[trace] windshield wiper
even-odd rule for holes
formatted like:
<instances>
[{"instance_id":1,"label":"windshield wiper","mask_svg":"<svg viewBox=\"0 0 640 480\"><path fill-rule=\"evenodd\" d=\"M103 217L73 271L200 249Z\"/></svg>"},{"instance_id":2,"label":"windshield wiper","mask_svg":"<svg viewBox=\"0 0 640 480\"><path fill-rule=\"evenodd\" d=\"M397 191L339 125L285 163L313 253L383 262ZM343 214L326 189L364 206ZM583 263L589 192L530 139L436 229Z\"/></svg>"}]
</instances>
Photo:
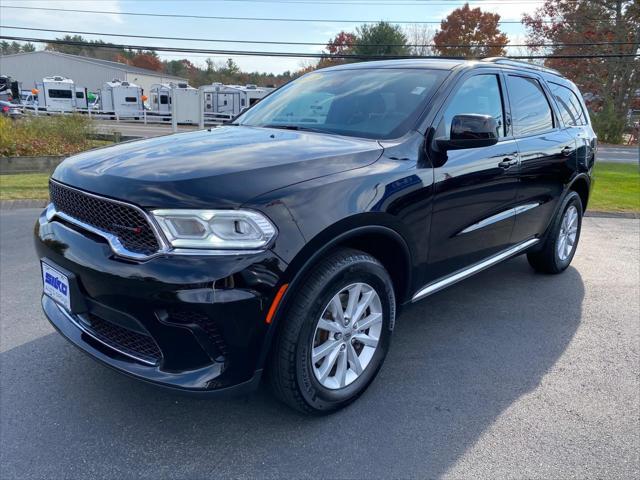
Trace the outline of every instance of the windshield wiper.
<instances>
[{"instance_id":1,"label":"windshield wiper","mask_svg":"<svg viewBox=\"0 0 640 480\"><path fill-rule=\"evenodd\" d=\"M288 124L267 124L265 125L260 125L261 127L266 128L283 129L287 130L302 131L306 131L320 133L328 133L324 130L304 126Z\"/></svg>"}]
</instances>

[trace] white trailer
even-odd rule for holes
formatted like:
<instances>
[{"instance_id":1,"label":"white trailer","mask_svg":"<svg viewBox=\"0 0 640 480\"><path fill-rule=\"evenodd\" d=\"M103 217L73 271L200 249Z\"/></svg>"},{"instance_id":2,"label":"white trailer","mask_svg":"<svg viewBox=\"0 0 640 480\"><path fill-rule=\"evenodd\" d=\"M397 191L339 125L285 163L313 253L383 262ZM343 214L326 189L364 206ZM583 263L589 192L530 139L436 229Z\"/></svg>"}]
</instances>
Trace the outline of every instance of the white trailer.
<instances>
[{"instance_id":1,"label":"white trailer","mask_svg":"<svg viewBox=\"0 0 640 480\"><path fill-rule=\"evenodd\" d=\"M87 90L86 88L75 86L75 105L76 109L87 110L88 106Z\"/></svg>"},{"instance_id":2,"label":"white trailer","mask_svg":"<svg viewBox=\"0 0 640 480\"><path fill-rule=\"evenodd\" d=\"M115 79L110 82L106 82L100 90L99 94L100 102L100 108L103 112L112 113L120 117L140 117L144 108L142 99L143 93L142 88L135 84L117 79Z\"/></svg>"},{"instance_id":3,"label":"white trailer","mask_svg":"<svg viewBox=\"0 0 640 480\"><path fill-rule=\"evenodd\" d=\"M165 115L174 115L178 124L199 124L200 108L199 91L185 83L167 83L165 84L153 84L150 90L150 104L149 109L152 114Z\"/></svg>"},{"instance_id":4,"label":"white trailer","mask_svg":"<svg viewBox=\"0 0 640 480\"><path fill-rule=\"evenodd\" d=\"M70 112L75 110L75 86L73 80L60 76L44 77L42 82L36 82L38 108L50 111Z\"/></svg>"},{"instance_id":5,"label":"white trailer","mask_svg":"<svg viewBox=\"0 0 640 480\"><path fill-rule=\"evenodd\" d=\"M204 105L204 112L211 114L227 114L231 116L235 116L256 103L273 90L252 85L241 86L237 85L224 85L220 83L213 83L213 84L200 87L203 93Z\"/></svg>"}]
</instances>

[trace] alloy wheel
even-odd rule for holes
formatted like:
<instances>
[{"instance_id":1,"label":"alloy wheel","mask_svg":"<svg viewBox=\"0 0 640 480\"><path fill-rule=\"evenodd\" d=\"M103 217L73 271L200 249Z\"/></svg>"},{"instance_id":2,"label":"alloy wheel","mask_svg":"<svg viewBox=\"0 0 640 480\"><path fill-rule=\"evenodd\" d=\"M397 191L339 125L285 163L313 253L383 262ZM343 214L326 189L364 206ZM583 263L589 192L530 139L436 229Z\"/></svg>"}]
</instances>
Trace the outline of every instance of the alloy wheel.
<instances>
[{"instance_id":1,"label":"alloy wheel","mask_svg":"<svg viewBox=\"0 0 640 480\"><path fill-rule=\"evenodd\" d=\"M556 248L559 259L564 262L568 258L569 258L575 246L579 221L577 208L573 205L570 205L567 209L564 215L561 223L559 235Z\"/></svg>"},{"instance_id":2,"label":"alloy wheel","mask_svg":"<svg viewBox=\"0 0 640 480\"><path fill-rule=\"evenodd\" d=\"M335 294L326 306L316 325L311 352L314 375L322 386L329 389L339 389L351 384L364 372L376 352L382 331L383 317L381 301L375 289L366 283L355 283L345 287Z\"/></svg>"}]
</instances>

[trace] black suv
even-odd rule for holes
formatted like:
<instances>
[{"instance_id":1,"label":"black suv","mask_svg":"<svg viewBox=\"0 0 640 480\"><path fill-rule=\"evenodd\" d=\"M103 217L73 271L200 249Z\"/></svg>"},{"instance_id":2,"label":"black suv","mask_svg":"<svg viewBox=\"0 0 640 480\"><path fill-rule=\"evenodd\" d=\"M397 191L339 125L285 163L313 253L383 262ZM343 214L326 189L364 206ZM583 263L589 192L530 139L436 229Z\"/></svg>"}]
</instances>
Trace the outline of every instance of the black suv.
<instances>
[{"instance_id":1,"label":"black suv","mask_svg":"<svg viewBox=\"0 0 640 480\"><path fill-rule=\"evenodd\" d=\"M208 394L257 387L264 371L279 399L304 412L328 412L344 406L359 396L375 377L387 354L399 306L421 299L505 259L524 252L535 270L559 274L571 263L580 235L581 219L588 202L597 141L579 91L555 71L505 59L481 61L411 60L350 64L309 73L276 91L226 126L122 144L73 156L58 166L50 181L51 202L38 221L34 233L44 281L43 309L51 322L68 340L101 362L133 377L178 390Z\"/></svg>"}]
</instances>

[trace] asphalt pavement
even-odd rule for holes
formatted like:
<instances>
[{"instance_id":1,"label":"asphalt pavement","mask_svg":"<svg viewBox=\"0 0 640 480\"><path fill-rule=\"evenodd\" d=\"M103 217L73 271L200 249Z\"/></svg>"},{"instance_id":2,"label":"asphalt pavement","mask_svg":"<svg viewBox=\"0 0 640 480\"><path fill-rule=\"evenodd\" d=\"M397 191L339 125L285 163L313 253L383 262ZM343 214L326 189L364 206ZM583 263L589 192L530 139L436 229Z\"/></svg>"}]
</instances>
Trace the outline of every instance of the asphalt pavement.
<instances>
[{"instance_id":1,"label":"asphalt pavement","mask_svg":"<svg viewBox=\"0 0 640 480\"><path fill-rule=\"evenodd\" d=\"M523 257L512 259L406 309L399 318L388 360L370 389L353 406L325 418L305 418L277 402L264 387L250 396L216 400L191 398L143 384L101 366L62 339L47 322L40 310L41 279L31 237L37 210L0 211L0 478L7 479L117 478L122 479L191 478L545 478L637 478L640 474L640 221L631 219L585 218L582 239L572 266L561 276L534 274Z\"/></svg>"}]
</instances>

